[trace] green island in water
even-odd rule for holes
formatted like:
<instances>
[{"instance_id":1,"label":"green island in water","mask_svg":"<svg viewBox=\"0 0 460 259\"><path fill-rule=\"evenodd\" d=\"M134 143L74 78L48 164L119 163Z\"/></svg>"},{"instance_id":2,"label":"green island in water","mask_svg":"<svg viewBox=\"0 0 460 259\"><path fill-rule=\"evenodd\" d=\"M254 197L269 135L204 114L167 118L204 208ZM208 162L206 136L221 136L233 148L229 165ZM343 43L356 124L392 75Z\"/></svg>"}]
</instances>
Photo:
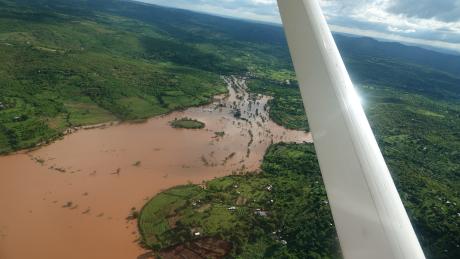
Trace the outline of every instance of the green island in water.
<instances>
[{"instance_id":1,"label":"green island in water","mask_svg":"<svg viewBox=\"0 0 460 259\"><path fill-rule=\"evenodd\" d=\"M170 123L173 128L195 129L202 129L205 127L205 123L202 122L191 118L183 118L177 119L177 118L171 122Z\"/></svg>"},{"instance_id":2,"label":"green island in water","mask_svg":"<svg viewBox=\"0 0 460 259\"><path fill-rule=\"evenodd\" d=\"M128 1L106 0L93 1L61 0L0 0L0 140L0 154L7 154L50 142L63 136L66 129L113 121L135 121L209 103L214 96L228 92L221 75L238 75L247 77L249 93L272 96L268 104L270 120L289 129L309 130L300 94L282 29L278 26L231 19ZM416 47L336 34L335 38L354 83L362 98L365 111L427 258L440 259L460 258L460 58ZM137 219L141 236L140 245L165 258L172 253L193 253L202 257L259 258L341 258L339 244L313 145L281 143L270 146L263 160L260 172L247 172L216 179L197 185L184 185L163 191L147 202L141 211L134 211L131 216ZM171 122L174 128L204 128L204 123L186 118Z\"/></svg>"}]
</instances>

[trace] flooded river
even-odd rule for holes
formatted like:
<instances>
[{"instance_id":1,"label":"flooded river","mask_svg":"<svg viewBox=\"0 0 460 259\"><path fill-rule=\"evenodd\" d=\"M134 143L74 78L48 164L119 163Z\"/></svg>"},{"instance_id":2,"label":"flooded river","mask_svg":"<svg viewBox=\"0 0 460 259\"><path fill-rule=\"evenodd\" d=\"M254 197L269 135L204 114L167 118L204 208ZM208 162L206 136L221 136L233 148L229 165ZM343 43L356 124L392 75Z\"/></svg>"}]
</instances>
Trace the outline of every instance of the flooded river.
<instances>
[{"instance_id":1,"label":"flooded river","mask_svg":"<svg viewBox=\"0 0 460 259\"><path fill-rule=\"evenodd\" d=\"M265 96L252 96L246 92L245 79L228 76L226 80L230 95L217 97L212 104L154 118L140 124L121 124L94 129L80 130L38 150L0 157L0 259L22 259L27 258L42 259L73 258L78 259L123 258L136 258L145 252L137 244L138 237L136 222L125 220L132 208L140 209L147 200L160 191L174 186L191 182L196 183L246 170L258 170L265 151L271 143L283 142L311 142L311 136L305 132L286 130L269 120L266 103L270 99ZM199 130L173 129L168 122L184 116L205 122L206 128ZM238 120L234 115L238 109L241 116Z\"/></svg>"}]
</instances>

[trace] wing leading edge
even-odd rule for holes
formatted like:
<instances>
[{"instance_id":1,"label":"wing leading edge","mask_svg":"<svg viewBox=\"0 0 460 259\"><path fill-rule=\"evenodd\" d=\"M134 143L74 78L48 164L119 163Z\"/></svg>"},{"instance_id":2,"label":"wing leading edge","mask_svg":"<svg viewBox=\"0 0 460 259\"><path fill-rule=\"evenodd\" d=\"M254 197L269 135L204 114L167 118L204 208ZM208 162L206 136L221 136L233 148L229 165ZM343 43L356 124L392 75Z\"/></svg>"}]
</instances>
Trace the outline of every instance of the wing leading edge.
<instances>
[{"instance_id":1,"label":"wing leading edge","mask_svg":"<svg viewBox=\"0 0 460 259\"><path fill-rule=\"evenodd\" d=\"M314 140L320 166L344 257L352 259L421 259L425 257L376 141L344 64L317 0L277 0L289 46Z\"/></svg>"}]
</instances>

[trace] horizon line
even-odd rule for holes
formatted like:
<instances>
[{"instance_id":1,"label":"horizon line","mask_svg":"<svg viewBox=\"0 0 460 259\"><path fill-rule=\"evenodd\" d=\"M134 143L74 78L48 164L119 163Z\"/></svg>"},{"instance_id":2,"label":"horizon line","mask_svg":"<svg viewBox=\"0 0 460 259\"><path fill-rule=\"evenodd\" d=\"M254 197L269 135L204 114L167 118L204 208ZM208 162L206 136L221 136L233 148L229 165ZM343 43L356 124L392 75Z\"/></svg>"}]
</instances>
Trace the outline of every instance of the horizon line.
<instances>
[{"instance_id":1,"label":"horizon line","mask_svg":"<svg viewBox=\"0 0 460 259\"><path fill-rule=\"evenodd\" d=\"M356 36L371 38L381 42L395 42L406 46L423 48L423 49L449 55L460 56L460 44L441 41L420 39L403 36L394 34L390 34L373 30L367 30L331 24L327 23L331 31L335 33L346 34ZM124 0L129 1L136 2L154 6L159 6L165 8L180 10L228 19L268 25L278 27L283 27L282 21L278 22L238 17L229 15L225 15L211 12L195 10L173 6L168 6L166 5L148 2L150 0Z\"/></svg>"}]
</instances>

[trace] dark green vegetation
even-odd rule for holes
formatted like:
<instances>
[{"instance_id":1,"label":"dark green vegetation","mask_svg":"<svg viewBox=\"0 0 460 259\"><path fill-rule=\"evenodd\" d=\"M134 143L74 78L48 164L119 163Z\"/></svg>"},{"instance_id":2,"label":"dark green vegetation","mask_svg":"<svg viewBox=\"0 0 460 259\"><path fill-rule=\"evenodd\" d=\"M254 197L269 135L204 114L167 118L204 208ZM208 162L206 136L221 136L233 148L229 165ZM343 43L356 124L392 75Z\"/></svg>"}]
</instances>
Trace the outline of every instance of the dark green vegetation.
<instances>
[{"instance_id":1,"label":"dark green vegetation","mask_svg":"<svg viewBox=\"0 0 460 259\"><path fill-rule=\"evenodd\" d=\"M197 120L188 118L184 118L178 119L176 118L175 120L170 123L173 128L195 129L201 129L205 127L205 123L201 122Z\"/></svg>"},{"instance_id":2,"label":"dark green vegetation","mask_svg":"<svg viewBox=\"0 0 460 259\"><path fill-rule=\"evenodd\" d=\"M227 19L200 14L124 1L108 0L0 0L0 139L0 153L5 153L55 138L68 127L114 120L136 120L208 102L211 96L225 91L220 74L249 74L251 78L250 91L272 95L270 116L276 122L289 128L308 129L287 48L281 27ZM460 209L459 205L460 129L460 77L459 73L460 61L457 57L393 43L383 43L363 38L351 38L335 35L352 77L366 101L365 108L399 190L428 258L460 258ZM310 216L302 217L299 211L317 212L321 222L327 222L330 216L323 211L326 207L310 199L324 197L324 192L309 196L305 193L310 189L315 173L294 168L288 163L267 168L276 157L296 157L296 151L307 147L278 145L272 148L264 161L264 173L256 176L235 176L214 181L215 186L229 181L253 189L255 193L274 195L278 192L264 193L250 183L280 180L292 185L292 191L305 199L292 204L280 203L284 198L280 196L274 200L277 209L284 208L285 226L296 220L308 220ZM256 218L246 206L247 219L237 220L244 226L250 226L247 220L255 218L261 222L267 222L267 227L254 227L253 239L233 240L237 245L231 253L262 251L273 254L285 253L304 258L309 251L326 257L333 250L330 242L336 237L325 228L302 222L308 229L291 228L285 231L298 231L299 240L314 239L321 236L325 241L298 243L290 239L284 249L270 236L271 224L279 224L281 212L270 207L270 217ZM233 190L221 187L198 192L211 197L223 195L222 201L234 202ZM313 156L303 154L298 162L309 163L307 170L316 170ZM305 183L308 190L287 179L291 177ZM292 238L292 232L286 232L284 238ZM168 239L161 239L162 245L168 245ZM228 240L233 236L219 237ZM183 217L187 224L188 214ZM210 213L209 217L219 217Z\"/></svg>"},{"instance_id":3,"label":"dark green vegetation","mask_svg":"<svg viewBox=\"0 0 460 259\"><path fill-rule=\"evenodd\" d=\"M371 38L353 37L347 37L336 34L335 39L342 53L347 56L372 57L380 59L395 60L401 62L424 66L440 71L444 71L458 76L460 72L460 55L454 56L424 49L416 47L406 46L398 43L390 42L379 42L376 40Z\"/></svg>"},{"instance_id":4,"label":"dark green vegetation","mask_svg":"<svg viewBox=\"0 0 460 259\"><path fill-rule=\"evenodd\" d=\"M161 193L148 202L141 212L139 222L144 245L158 251L190 240L211 237L218 240L226 240L232 243L231 257L246 258L338 258L338 243L313 146L308 144L299 145L279 144L269 148L263 162L262 173L226 177L207 182L204 188L194 185L180 186Z\"/></svg>"},{"instance_id":5,"label":"dark green vegetation","mask_svg":"<svg viewBox=\"0 0 460 259\"><path fill-rule=\"evenodd\" d=\"M135 120L166 113L172 110L206 103L216 94L225 92L226 88L216 71L193 65L192 60L203 62L213 59L213 54L204 54L198 47L167 44L170 36L150 24L106 12L94 11L104 7L94 0L95 9L84 9L85 5L79 5L80 1L14 1L0 0L0 7L0 100L0 154L33 146L38 143L50 140L59 136L68 127L92 124L115 120ZM155 41L161 46L169 46L162 49L154 46ZM180 60L174 56L182 57L185 52L189 55ZM175 53L173 48L183 51Z\"/></svg>"},{"instance_id":6,"label":"dark green vegetation","mask_svg":"<svg viewBox=\"0 0 460 259\"><path fill-rule=\"evenodd\" d=\"M359 88L366 101L365 107L380 146L421 243L428 258L456 258L460 257L460 154L460 106L458 102L444 101L424 95L389 88L373 86L364 86Z\"/></svg>"},{"instance_id":7,"label":"dark green vegetation","mask_svg":"<svg viewBox=\"0 0 460 259\"><path fill-rule=\"evenodd\" d=\"M356 87L365 101L364 107L380 146L421 243L428 258L460 258L460 152L460 105L455 91L445 97L441 94L445 89L426 89L415 87L407 87L405 81L387 80L370 69L367 75L358 67L348 63L349 70L355 74L361 73L364 78ZM295 114L301 118L305 116L302 109L294 109L302 103L297 89L286 91L286 87L280 84L261 83L257 80L249 84L251 90L267 92L273 92L275 96L288 96L286 106L281 112L286 119ZM421 67L412 64L398 63L394 68L386 67L391 71L397 69L402 70L393 76L402 76L407 72L407 81L412 75L416 86L419 75L422 79L431 68ZM386 61L375 59L370 67L384 65ZM457 76L438 71L432 71L433 76L444 73L446 77L453 78ZM364 58L354 60L361 66L368 61ZM282 125L292 126L291 120L281 120ZM452 84L450 89L458 89L459 85Z\"/></svg>"},{"instance_id":8,"label":"dark green vegetation","mask_svg":"<svg viewBox=\"0 0 460 259\"><path fill-rule=\"evenodd\" d=\"M307 122L302 100L299 89L297 84L293 84L289 81L285 82L277 82L272 80L262 79L254 79L249 81L248 86L250 91L266 95L269 95L274 97L268 104L270 108L269 114L271 119L278 124L290 129L297 129L309 131L309 127Z\"/></svg>"},{"instance_id":9,"label":"dark green vegetation","mask_svg":"<svg viewBox=\"0 0 460 259\"><path fill-rule=\"evenodd\" d=\"M432 98L447 100L457 103L460 98L460 56L447 55L414 47L409 47L396 43L388 43L380 42L367 38L351 38L338 35L334 38L336 38L337 43L354 83L365 84L373 84L395 88L426 95Z\"/></svg>"}]
</instances>

